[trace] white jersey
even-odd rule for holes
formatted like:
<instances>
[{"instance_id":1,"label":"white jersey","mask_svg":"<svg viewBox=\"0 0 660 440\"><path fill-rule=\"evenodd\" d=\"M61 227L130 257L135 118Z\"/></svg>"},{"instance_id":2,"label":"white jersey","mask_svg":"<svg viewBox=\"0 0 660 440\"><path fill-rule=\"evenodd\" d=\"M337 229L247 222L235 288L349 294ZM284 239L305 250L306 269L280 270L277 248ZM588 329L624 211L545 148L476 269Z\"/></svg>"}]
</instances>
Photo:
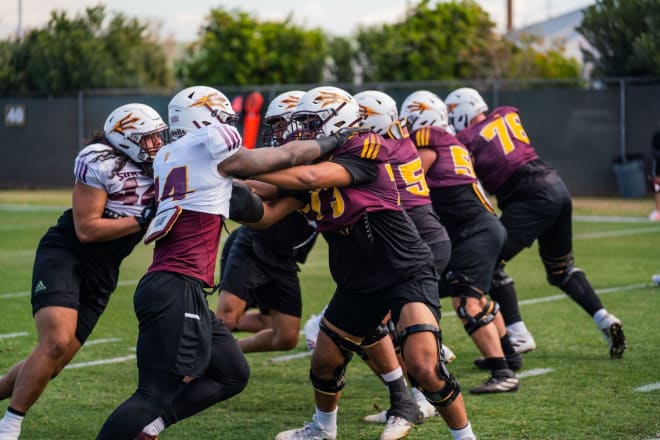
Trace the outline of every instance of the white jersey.
<instances>
[{"instance_id":1,"label":"white jersey","mask_svg":"<svg viewBox=\"0 0 660 440\"><path fill-rule=\"evenodd\" d=\"M154 185L153 178L145 173L131 160L126 161L125 165L117 172L113 174L113 170L116 168L119 157L110 157L104 160L103 157L115 152L113 147L105 144L95 143L87 146L80 151L75 159L74 172L76 180L89 186L103 190L107 193L106 209L122 216L131 216L140 215L145 207L150 204L154 196L153 189Z\"/></svg>"},{"instance_id":2,"label":"white jersey","mask_svg":"<svg viewBox=\"0 0 660 440\"><path fill-rule=\"evenodd\" d=\"M236 128L229 125L207 126L186 135L160 149L154 160L154 174L159 202L158 213L178 206L185 210L220 215L228 218L233 179L221 175L218 171L218 164L235 154L241 146L242 140Z\"/></svg>"}]
</instances>

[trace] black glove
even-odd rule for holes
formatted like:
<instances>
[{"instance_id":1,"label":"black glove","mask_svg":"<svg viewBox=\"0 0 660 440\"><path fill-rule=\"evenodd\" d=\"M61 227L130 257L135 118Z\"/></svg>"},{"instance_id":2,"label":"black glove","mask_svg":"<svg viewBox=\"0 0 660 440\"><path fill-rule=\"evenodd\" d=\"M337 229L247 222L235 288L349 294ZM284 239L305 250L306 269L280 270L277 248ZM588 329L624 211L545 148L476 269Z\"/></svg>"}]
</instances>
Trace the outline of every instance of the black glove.
<instances>
[{"instance_id":1,"label":"black glove","mask_svg":"<svg viewBox=\"0 0 660 440\"><path fill-rule=\"evenodd\" d=\"M332 135L319 138L317 140L321 148L322 156L344 144L349 138L355 134L362 133L370 132L371 130L367 128L355 127L346 127L341 129Z\"/></svg>"},{"instance_id":2,"label":"black glove","mask_svg":"<svg viewBox=\"0 0 660 440\"><path fill-rule=\"evenodd\" d=\"M141 214L135 217L138 224L142 230L147 229L151 221L155 217L157 210L157 206L154 198L149 205L144 208Z\"/></svg>"}]
</instances>

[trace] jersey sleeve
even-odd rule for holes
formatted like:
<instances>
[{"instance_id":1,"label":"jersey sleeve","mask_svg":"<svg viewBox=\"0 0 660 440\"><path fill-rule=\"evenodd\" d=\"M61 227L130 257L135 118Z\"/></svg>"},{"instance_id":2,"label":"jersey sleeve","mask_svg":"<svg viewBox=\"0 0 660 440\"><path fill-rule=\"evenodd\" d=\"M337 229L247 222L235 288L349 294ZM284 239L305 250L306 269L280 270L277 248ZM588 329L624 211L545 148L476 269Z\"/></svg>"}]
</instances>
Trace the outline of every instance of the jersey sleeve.
<instances>
[{"instance_id":1,"label":"jersey sleeve","mask_svg":"<svg viewBox=\"0 0 660 440\"><path fill-rule=\"evenodd\" d=\"M92 187L105 190L106 188L105 182L107 181L106 177L106 171L104 165L109 161L104 161L98 160L98 156L103 152L102 149L96 149L93 144L80 151L75 160L74 167L75 180ZM114 165L114 161L110 162Z\"/></svg>"},{"instance_id":2,"label":"jersey sleeve","mask_svg":"<svg viewBox=\"0 0 660 440\"><path fill-rule=\"evenodd\" d=\"M213 158L222 161L234 154L238 151L242 144L242 139L237 129L230 125L225 124L221 125L208 126L206 132L207 138L205 143Z\"/></svg>"},{"instance_id":3,"label":"jersey sleeve","mask_svg":"<svg viewBox=\"0 0 660 440\"><path fill-rule=\"evenodd\" d=\"M374 181L378 176L378 168L377 163L372 160L351 155L341 155L343 156L333 157L331 161L344 167L349 173L351 175L353 184L362 184Z\"/></svg>"}]
</instances>

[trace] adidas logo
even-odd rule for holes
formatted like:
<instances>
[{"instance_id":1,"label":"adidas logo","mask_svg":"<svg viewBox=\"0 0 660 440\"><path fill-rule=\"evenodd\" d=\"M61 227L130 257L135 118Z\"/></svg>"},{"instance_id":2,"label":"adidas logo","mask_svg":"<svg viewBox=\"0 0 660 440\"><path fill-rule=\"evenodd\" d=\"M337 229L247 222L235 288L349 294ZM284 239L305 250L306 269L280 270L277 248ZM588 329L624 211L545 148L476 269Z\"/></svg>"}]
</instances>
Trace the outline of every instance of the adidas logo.
<instances>
[{"instance_id":1,"label":"adidas logo","mask_svg":"<svg viewBox=\"0 0 660 440\"><path fill-rule=\"evenodd\" d=\"M34 289L34 292L32 293L38 293L47 289L47 288L43 282L44 281L39 280L37 284Z\"/></svg>"}]
</instances>

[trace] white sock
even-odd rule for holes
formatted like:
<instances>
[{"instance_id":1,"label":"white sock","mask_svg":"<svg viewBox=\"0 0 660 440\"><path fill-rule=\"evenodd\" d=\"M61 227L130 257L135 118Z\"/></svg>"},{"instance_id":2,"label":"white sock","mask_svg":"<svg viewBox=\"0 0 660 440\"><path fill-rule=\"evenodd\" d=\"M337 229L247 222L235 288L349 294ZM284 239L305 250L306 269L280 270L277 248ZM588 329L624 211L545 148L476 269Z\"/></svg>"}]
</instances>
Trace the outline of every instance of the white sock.
<instances>
[{"instance_id":1,"label":"white sock","mask_svg":"<svg viewBox=\"0 0 660 440\"><path fill-rule=\"evenodd\" d=\"M19 435L21 431L21 427L24 416L18 415L7 410L4 416L0 421L0 433L3 438L12 438L18 439Z\"/></svg>"},{"instance_id":2,"label":"white sock","mask_svg":"<svg viewBox=\"0 0 660 440\"><path fill-rule=\"evenodd\" d=\"M160 417L158 417L158 418L154 420L142 429L142 432L146 433L150 435L155 436L162 432L165 428L164 420Z\"/></svg>"},{"instance_id":3,"label":"white sock","mask_svg":"<svg viewBox=\"0 0 660 440\"><path fill-rule=\"evenodd\" d=\"M397 367L396 369L390 372L385 374L381 374L382 379L387 383L392 382L399 379L399 378L403 376L403 372L401 367Z\"/></svg>"},{"instance_id":4,"label":"white sock","mask_svg":"<svg viewBox=\"0 0 660 440\"><path fill-rule=\"evenodd\" d=\"M338 406L331 412L326 412L319 410L317 406L313 417L313 421L318 425L319 425L325 430L329 432L336 432L337 426L337 418Z\"/></svg>"},{"instance_id":5,"label":"white sock","mask_svg":"<svg viewBox=\"0 0 660 440\"><path fill-rule=\"evenodd\" d=\"M601 321L609 316L609 314L605 308L603 308L594 313L593 318L594 322L598 325L599 325Z\"/></svg>"},{"instance_id":6,"label":"white sock","mask_svg":"<svg viewBox=\"0 0 660 440\"><path fill-rule=\"evenodd\" d=\"M476 440L476 437L473 432L469 422L464 428L458 430L450 429L452 436L454 440Z\"/></svg>"},{"instance_id":7,"label":"white sock","mask_svg":"<svg viewBox=\"0 0 660 440\"><path fill-rule=\"evenodd\" d=\"M524 321L520 321L516 322L506 326L507 331L509 331L513 333L527 333L529 332L525 325Z\"/></svg>"}]
</instances>

